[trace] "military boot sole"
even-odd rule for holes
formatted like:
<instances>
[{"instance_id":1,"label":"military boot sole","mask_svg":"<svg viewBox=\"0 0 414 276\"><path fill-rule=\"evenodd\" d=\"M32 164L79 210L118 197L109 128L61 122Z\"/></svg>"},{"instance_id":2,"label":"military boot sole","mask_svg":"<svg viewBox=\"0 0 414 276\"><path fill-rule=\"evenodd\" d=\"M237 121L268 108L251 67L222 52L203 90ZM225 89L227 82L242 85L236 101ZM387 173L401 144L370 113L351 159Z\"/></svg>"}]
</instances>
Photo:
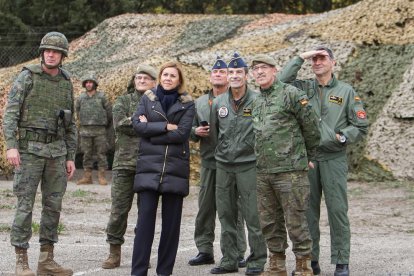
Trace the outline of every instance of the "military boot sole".
<instances>
[{"instance_id":1,"label":"military boot sole","mask_svg":"<svg viewBox=\"0 0 414 276\"><path fill-rule=\"evenodd\" d=\"M106 263L104 262L101 267L104 269L113 269L119 267L120 267L120 260L119 262L113 263Z\"/></svg>"}]
</instances>

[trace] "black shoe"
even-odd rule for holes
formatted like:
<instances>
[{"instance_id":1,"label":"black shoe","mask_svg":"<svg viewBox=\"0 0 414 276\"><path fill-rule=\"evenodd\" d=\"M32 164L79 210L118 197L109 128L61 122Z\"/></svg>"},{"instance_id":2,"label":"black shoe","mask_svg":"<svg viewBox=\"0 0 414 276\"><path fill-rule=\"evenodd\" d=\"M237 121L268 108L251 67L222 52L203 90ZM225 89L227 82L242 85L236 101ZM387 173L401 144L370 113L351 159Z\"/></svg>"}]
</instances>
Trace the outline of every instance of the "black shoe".
<instances>
[{"instance_id":1,"label":"black shoe","mask_svg":"<svg viewBox=\"0 0 414 276\"><path fill-rule=\"evenodd\" d=\"M263 269L261 268L247 268L245 274L246 275L260 275L263 271Z\"/></svg>"},{"instance_id":2,"label":"black shoe","mask_svg":"<svg viewBox=\"0 0 414 276\"><path fill-rule=\"evenodd\" d=\"M246 267L246 260L244 258L240 257L238 259L238 267L241 268L242 268Z\"/></svg>"},{"instance_id":3,"label":"black shoe","mask_svg":"<svg viewBox=\"0 0 414 276\"><path fill-rule=\"evenodd\" d=\"M203 253L200 252L197 256L189 260L188 264L192 266L195 266L209 264L213 264L215 263L214 258L211 254Z\"/></svg>"},{"instance_id":4,"label":"black shoe","mask_svg":"<svg viewBox=\"0 0 414 276\"><path fill-rule=\"evenodd\" d=\"M211 275L212 274L224 274L238 272L238 269L237 268L232 270L228 270L221 267L216 267L210 270Z\"/></svg>"},{"instance_id":5,"label":"black shoe","mask_svg":"<svg viewBox=\"0 0 414 276\"><path fill-rule=\"evenodd\" d=\"M337 264L336 267L334 274L334 276L349 276L349 265L347 264Z\"/></svg>"},{"instance_id":6,"label":"black shoe","mask_svg":"<svg viewBox=\"0 0 414 276\"><path fill-rule=\"evenodd\" d=\"M314 276L315 275L319 275L321 271L318 261L311 261L311 267L313 271Z\"/></svg>"}]
</instances>

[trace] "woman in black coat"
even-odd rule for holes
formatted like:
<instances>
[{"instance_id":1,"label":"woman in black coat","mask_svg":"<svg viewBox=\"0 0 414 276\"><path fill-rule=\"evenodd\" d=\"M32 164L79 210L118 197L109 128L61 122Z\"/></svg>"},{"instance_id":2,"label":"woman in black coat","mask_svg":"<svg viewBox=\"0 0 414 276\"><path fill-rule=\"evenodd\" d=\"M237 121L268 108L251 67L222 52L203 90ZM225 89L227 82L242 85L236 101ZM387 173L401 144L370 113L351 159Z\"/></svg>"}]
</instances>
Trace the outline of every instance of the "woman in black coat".
<instances>
[{"instance_id":1,"label":"woman in black coat","mask_svg":"<svg viewBox=\"0 0 414 276\"><path fill-rule=\"evenodd\" d=\"M162 226L160 242L158 249L158 261L156 270L158 275L168 275L172 274L178 247L183 199L189 192L189 139L193 118L195 114L195 107L191 96L184 91L184 83L183 72L180 64L176 62L168 62L161 66L158 78L159 84L155 89L146 91L141 100L137 110L133 117L132 122L134 129L141 138L140 142L134 186L134 191L139 193L138 218L135 233L131 275L140 276L146 276L148 269L154 235L156 214L160 195L162 200Z\"/></svg>"}]
</instances>

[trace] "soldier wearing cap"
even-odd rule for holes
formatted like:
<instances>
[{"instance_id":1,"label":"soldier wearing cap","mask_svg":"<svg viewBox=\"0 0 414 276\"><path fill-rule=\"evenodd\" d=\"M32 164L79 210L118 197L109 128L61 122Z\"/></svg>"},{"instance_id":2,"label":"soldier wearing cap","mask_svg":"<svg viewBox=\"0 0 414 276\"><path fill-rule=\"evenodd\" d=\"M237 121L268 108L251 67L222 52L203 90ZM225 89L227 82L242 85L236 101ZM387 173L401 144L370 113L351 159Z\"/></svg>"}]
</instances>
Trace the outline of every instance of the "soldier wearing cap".
<instances>
[{"instance_id":1,"label":"soldier wearing cap","mask_svg":"<svg viewBox=\"0 0 414 276\"><path fill-rule=\"evenodd\" d=\"M98 83L97 79L93 73L88 73L82 80L82 85L85 89L76 100L75 108L80 124L80 129L79 129L81 149L83 153L83 161L84 175L77 183L78 185L85 184L93 184L92 173L94 158L95 154L98 165L98 180L100 185L107 185L107 181L105 176L105 172L108 166L106 154L108 148L107 137L107 128L111 125L112 115L112 111L111 106L103 91L97 91Z\"/></svg>"},{"instance_id":2,"label":"soldier wearing cap","mask_svg":"<svg viewBox=\"0 0 414 276\"><path fill-rule=\"evenodd\" d=\"M336 62L332 51L328 47L320 46L314 50L303 53L289 62L279 75L280 79L293 85L306 92L315 110L320 121L321 140L313 161L315 169L309 171L308 175L310 182L310 207L307 213L308 222L313 243L312 254L312 265L315 274L320 274L320 268L318 263L320 248L319 244L320 236L319 225L321 197L323 192L327 209L330 227L331 245L331 263L336 265L334 276L349 276L350 240L350 229L348 216L347 185L347 175L348 169L346 151L348 145L358 142L367 134L368 120L361 99L350 85L338 80L333 73ZM300 80L295 78L305 60L310 60L315 77L314 79Z\"/></svg>"},{"instance_id":3,"label":"soldier wearing cap","mask_svg":"<svg viewBox=\"0 0 414 276\"><path fill-rule=\"evenodd\" d=\"M237 256L237 214L238 210L237 201L240 200L240 208L248 229L248 238L251 253L247 259L246 275L258 275L262 273L267 256L266 245L261 231L257 207L256 184L256 159L254 151L254 136L252 120L252 104L257 94L246 85L248 70L247 65L236 52L228 65L228 74L229 88L227 92L214 99L212 109L211 131L217 135L218 139L215 155L217 168L216 175L216 198L217 210L221 226L221 249L223 256L219 265L211 270L211 274L224 274L238 271Z\"/></svg>"},{"instance_id":4,"label":"soldier wearing cap","mask_svg":"<svg viewBox=\"0 0 414 276\"><path fill-rule=\"evenodd\" d=\"M17 198L16 212L11 231L10 242L15 247L16 259L15 275L35 276L34 272L29 268L27 251L32 233L32 213L38 186L41 181L42 207L39 235L40 252L37 270L37 275L73 275L73 270L62 267L54 261L54 245L58 240L58 228L63 197L65 193L68 179L72 177L75 171L74 159L76 150L76 125L73 117L74 105L73 87L68 72L61 68L63 59L68 55L68 41L63 34L56 32L50 32L43 37L39 47L41 60L40 64L25 66L15 81L8 96L8 101L4 115L3 129L7 148L7 159L15 168L13 191Z\"/></svg>"},{"instance_id":5,"label":"soldier wearing cap","mask_svg":"<svg viewBox=\"0 0 414 276\"><path fill-rule=\"evenodd\" d=\"M216 204L215 196L216 182L216 162L214 156L214 152L217 142L214 135L210 135L210 128L209 123L210 119L212 102L218 96L226 92L228 88L227 71L227 64L218 56L212 67L210 75L210 81L212 88L206 94L201 96L195 101L196 111L190 138L195 142L200 142L200 154L201 158L200 179L200 188L198 201L199 209L195 222L195 228L194 237L197 248L199 252L197 256L189 260L189 265L194 266L208 264L214 264L214 255L213 244L215 236ZM246 243L243 219L239 210L238 215L239 219L237 224L238 228L237 240L238 252L238 267L245 267L244 255L247 247Z\"/></svg>"},{"instance_id":6,"label":"soldier wearing cap","mask_svg":"<svg viewBox=\"0 0 414 276\"><path fill-rule=\"evenodd\" d=\"M109 256L102 264L102 268L107 269L112 269L120 266L121 254L121 246L125 241L124 237L127 227L128 214L131 208L134 197L133 187L138 153L139 138L134 130L132 126L131 117L136 110L142 96L144 92L155 87L156 83L157 73L153 67L146 64L140 64L137 68L130 81L128 87L133 86L134 90L128 90L126 94L119 96L114 103L112 112L116 138L115 143L115 152L112 170L113 172L113 179L111 189L111 199L112 201L111 212L106 230L107 236L106 242L110 244Z\"/></svg>"},{"instance_id":7,"label":"soldier wearing cap","mask_svg":"<svg viewBox=\"0 0 414 276\"><path fill-rule=\"evenodd\" d=\"M257 174L257 186L258 206L262 231L271 254L269 260L269 269L262 275L287 275L285 263L286 258L285 251L288 246L287 241L287 233L292 241L293 251L296 257L296 268L292 275L309 276L313 275L311 268L311 240L305 214L309 203L309 183L307 177L308 164L309 160L313 160L320 136L318 128L318 121L305 92L298 89L291 85L280 82L276 77L276 61L268 55L259 54L253 58L251 67L255 81L260 87L260 94L255 100L252 114L255 137L255 146ZM311 162L308 167L312 167Z\"/></svg>"}]
</instances>

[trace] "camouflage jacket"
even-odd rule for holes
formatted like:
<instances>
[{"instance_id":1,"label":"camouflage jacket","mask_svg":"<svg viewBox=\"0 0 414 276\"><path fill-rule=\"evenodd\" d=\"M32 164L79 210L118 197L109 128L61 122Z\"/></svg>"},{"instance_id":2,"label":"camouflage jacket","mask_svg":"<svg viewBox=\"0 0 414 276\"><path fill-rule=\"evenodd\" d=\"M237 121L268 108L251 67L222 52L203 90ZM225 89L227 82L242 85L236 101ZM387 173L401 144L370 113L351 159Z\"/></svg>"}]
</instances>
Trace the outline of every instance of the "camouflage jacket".
<instances>
[{"instance_id":1,"label":"camouflage jacket","mask_svg":"<svg viewBox=\"0 0 414 276\"><path fill-rule=\"evenodd\" d=\"M113 116L113 123L116 137L115 142L115 151L113 163L113 170L118 170L122 169L135 171L140 139L134 130L132 126L131 118L137 109L140 100L142 96L142 94L136 91L134 92L119 96L115 101L112 112Z\"/></svg>"},{"instance_id":2,"label":"camouflage jacket","mask_svg":"<svg viewBox=\"0 0 414 276\"><path fill-rule=\"evenodd\" d=\"M112 118L112 110L111 106L104 93L99 91L95 91L97 92L91 96L88 95L84 90L76 100L75 107L76 113L79 120L80 124L79 132L81 136L87 136L106 135L106 128L111 124Z\"/></svg>"},{"instance_id":3,"label":"camouflage jacket","mask_svg":"<svg viewBox=\"0 0 414 276\"><path fill-rule=\"evenodd\" d=\"M306 93L292 86L276 80L270 88L261 91L253 104L253 125L256 139L255 144L255 151L257 160L256 164L258 173L276 173L307 170L308 166L308 157L311 161L315 155L315 151L319 143L320 135L318 128L318 121L316 115L313 111Z\"/></svg>"},{"instance_id":4,"label":"camouflage jacket","mask_svg":"<svg viewBox=\"0 0 414 276\"><path fill-rule=\"evenodd\" d=\"M216 161L230 165L234 165L251 163L256 161L254 150L254 139L255 141L252 122L252 104L255 98L259 94L249 88L248 87L246 93L241 100L241 102L236 109L230 88L226 93L222 94L214 99L212 107L212 117L210 131L210 135L217 135L217 146L215 152Z\"/></svg>"},{"instance_id":5,"label":"camouflage jacket","mask_svg":"<svg viewBox=\"0 0 414 276\"><path fill-rule=\"evenodd\" d=\"M69 73L62 69L58 75L54 76L50 76L43 71L40 65L29 65L23 69L13 84L8 97L8 101L4 115L3 127L6 144L8 149L16 148L21 152L26 152L43 157L52 158L65 155L67 160L74 160L77 144L76 127L73 114L74 110L74 100L72 84L70 80ZM30 116L33 120L38 120L37 127L30 127L30 124L25 127L21 127L23 120L24 106L33 107L26 99L28 95L39 87L44 87L57 93L66 95L58 97L51 95L45 96L44 102L49 104L52 108L57 110L49 110L43 115L40 110L29 110ZM47 122L49 116L55 116L56 125L50 126L38 127L40 122ZM68 117L59 118L58 113L63 109L70 112ZM60 107L52 101L57 100L62 101L62 97L66 99L66 103ZM61 90L56 90L57 83L62 86ZM41 95L46 93L35 93ZM35 99L38 103L42 101Z\"/></svg>"},{"instance_id":6,"label":"camouflage jacket","mask_svg":"<svg viewBox=\"0 0 414 276\"><path fill-rule=\"evenodd\" d=\"M200 121L205 121L210 122L211 109L214 96L211 89L208 93L201 96L195 101L196 113L195 117L194 117L192 129L190 137L192 141L196 142L200 141L200 150L201 162L202 166L207 168L214 169L216 168L216 163L214 155L214 151L217 143L216 139L217 137L213 135L206 137L200 137L195 134L195 129L200 126Z\"/></svg>"},{"instance_id":7,"label":"camouflage jacket","mask_svg":"<svg viewBox=\"0 0 414 276\"><path fill-rule=\"evenodd\" d=\"M297 57L288 63L285 67L279 74L280 80L289 83L306 92L311 102L320 121L321 140L316 155L316 160L327 160L335 158L340 155L346 155L346 146L359 141L367 134L369 122L361 99L350 85L340 81L333 75L331 81L325 86L320 85L316 79L300 80L296 79L299 70L304 62L303 58ZM347 138L346 143L342 144L336 139L336 133L341 133Z\"/></svg>"}]
</instances>

